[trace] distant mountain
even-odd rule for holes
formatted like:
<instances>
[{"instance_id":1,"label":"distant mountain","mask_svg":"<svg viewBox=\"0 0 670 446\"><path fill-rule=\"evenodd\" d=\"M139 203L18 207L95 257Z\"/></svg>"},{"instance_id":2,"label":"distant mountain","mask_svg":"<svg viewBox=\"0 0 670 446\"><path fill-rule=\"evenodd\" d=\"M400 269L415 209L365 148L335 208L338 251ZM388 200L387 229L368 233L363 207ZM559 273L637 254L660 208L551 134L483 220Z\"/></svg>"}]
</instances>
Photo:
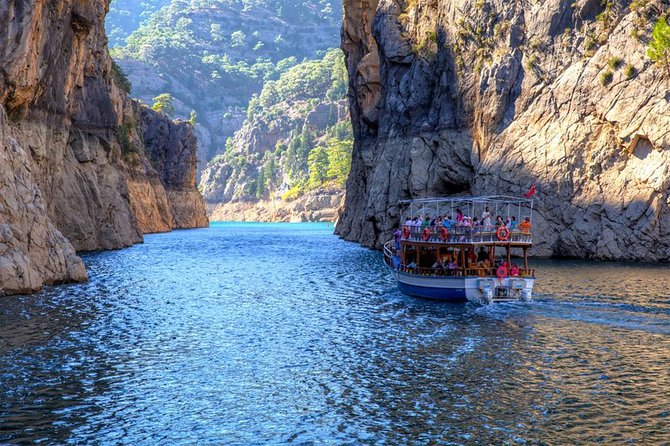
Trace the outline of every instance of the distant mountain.
<instances>
[{"instance_id":1,"label":"distant mountain","mask_svg":"<svg viewBox=\"0 0 670 446\"><path fill-rule=\"evenodd\" d=\"M171 0L145 0L141 1L133 0L113 0L110 5L110 9L106 19L106 29L110 47L121 46L125 45L126 38L142 24L148 20L152 14L159 10L160 8L169 4Z\"/></svg>"},{"instance_id":2,"label":"distant mountain","mask_svg":"<svg viewBox=\"0 0 670 446\"><path fill-rule=\"evenodd\" d=\"M157 11L127 38L125 46L115 49L112 54L129 77L133 86L132 95L150 104L160 93L169 93L173 96L177 117L188 118L193 109L197 115L197 131L201 147L200 156L201 165L223 147L227 138L240 128L252 95L260 92L265 82L278 79L281 74L305 58L320 57L328 48L339 46L339 31L342 8L340 1L308 0L303 1L281 0L172 0L168 5ZM121 8L122 0L112 2L112 8ZM156 8L156 2L148 2L147 8Z\"/></svg>"},{"instance_id":3,"label":"distant mountain","mask_svg":"<svg viewBox=\"0 0 670 446\"><path fill-rule=\"evenodd\" d=\"M277 81L267 81L259 96L252 98L247 113L247 118L239 131L226 144L225 151L214 158L203 172L200 188L203 192L213 219L287 220L292 219L308 220L335 219L335 210L341 203L344 185L350 168L353 139L346 100L347 76L342 52L338 49L329 50L323 59L306 61L293 67L281 75ZM296 206L291 203L304 197L307 203ZM240 216L241 209L247 217Z\"/></svg>"}]
</instances>

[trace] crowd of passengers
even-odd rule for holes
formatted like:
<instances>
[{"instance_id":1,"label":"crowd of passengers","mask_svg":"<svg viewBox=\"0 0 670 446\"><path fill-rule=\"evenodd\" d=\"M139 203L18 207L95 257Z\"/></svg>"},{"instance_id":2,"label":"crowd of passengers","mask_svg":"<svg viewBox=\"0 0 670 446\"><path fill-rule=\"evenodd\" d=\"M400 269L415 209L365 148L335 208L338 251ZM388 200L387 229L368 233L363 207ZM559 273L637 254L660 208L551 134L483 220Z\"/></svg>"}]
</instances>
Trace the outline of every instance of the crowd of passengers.
<instances>
[{"instance_id":1,"label":"crowd of passengers","mask_svg":"<svg viewBox=\"0 0 670 446\"><path fill-rule=\"evenodd\" d=\"M482 276L495 276L499 268L503 268L506 274L513 277L521 275L522 272L515 263L508 264L502 257L496 258L492 258L492 252L488 251L482 246L477 253L470 249L466 250L465 257L465 265L460 265L460 251L451 249L445 250L441 249L432 255L426 255L422 256L421 265L417 265L416 259L413 255L408 257L407 261L407 265L402 265L399 252L392 256L393 268L404 271L414 273L441 275L452 275L456 276L466 274L472 274Z\"/></svg>"},{"instance_id":2,"label":"crowd of passengers","mask_svg":"<svg viewBox=\"0 0 670 446\"><path fill-rule=\"evenodd\" d=\"M509 216L504 219L501 215L496 216L494 223L492 220L492 215L488 206L482 213L481 218L468 216L464 215L460 208L456 208L456 218L453 220L451 215L439 216L432 218L426 215L424 219L420 216L409 219L404 223L404 228L409 229L410 238L419 239L422 237L423 233L426 228L430 229L432 239L437 236L442 228L446 228L449 233L456 234L470 234L482 231L496 231L503 226L511 232L519 231L523 234L530 234L531 226L530 217L526 217L519 223L514 216ZM395 234L397 243L403 235L400 229Z\"/></svg>"}]
</instances>

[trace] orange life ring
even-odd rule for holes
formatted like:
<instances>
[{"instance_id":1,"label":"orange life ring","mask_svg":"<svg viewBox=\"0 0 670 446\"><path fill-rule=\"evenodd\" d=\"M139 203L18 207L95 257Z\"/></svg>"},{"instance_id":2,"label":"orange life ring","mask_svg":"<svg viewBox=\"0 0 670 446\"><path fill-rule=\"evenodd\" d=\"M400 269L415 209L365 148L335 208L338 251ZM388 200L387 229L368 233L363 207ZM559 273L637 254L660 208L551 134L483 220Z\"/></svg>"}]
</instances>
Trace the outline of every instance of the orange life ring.
<instances>
[{"instance_id":1,"label":"orange life ring","mask_svg":"<svg viewBox=\"0 0 670 446\"><path fill-rule=\"evenodd\" d=\"M447 229L443 227L440 231L440 237L443 242L446 242L448 239L448 231Z\"/></svg>"},{"instance_id":2,"label":"orange life ring","mask_svg":"<svg viewBox=\"0 0 670 446\"><path fill-rule=\"evenodd\" d=\"M428 241L429 240L431 236L431 232L429 228L425 228L423 231L423 233L422 237L424 241Z\"/></svg>"},{"instance_id":3,"label":"orange life ring","mask_svg":"<svg viewBox=\"0 0 670 446\"><path fill-rule=\"evenodd\" d=\"M409 239L411 232L410 234L410 229L406 226L405 225L402 232L404 240L405 239Z\"/></svg>"},{"instance_id":4,"label":"orange life ring","mask_svg":"<svg viewBox=\"0 0 670 446\"><path fill-rule=\"evenodd\" d=\"M496 275L499 279L503 279L507 277L507 269L503 266L502 265L498 267L496 271Z\"/></svg>"},{"instance_id":5,"label":"orange life ring","mask_svg":"<svg viewBox=\"0 0 670 446\"><path fill-rule=\"evenodd\" d=\"M506 241L509 238L510 234L509 228L508 230L506 226L500 226L497 230L496 232L498 239L502 241Z\"/></svg>"}]
</instances>

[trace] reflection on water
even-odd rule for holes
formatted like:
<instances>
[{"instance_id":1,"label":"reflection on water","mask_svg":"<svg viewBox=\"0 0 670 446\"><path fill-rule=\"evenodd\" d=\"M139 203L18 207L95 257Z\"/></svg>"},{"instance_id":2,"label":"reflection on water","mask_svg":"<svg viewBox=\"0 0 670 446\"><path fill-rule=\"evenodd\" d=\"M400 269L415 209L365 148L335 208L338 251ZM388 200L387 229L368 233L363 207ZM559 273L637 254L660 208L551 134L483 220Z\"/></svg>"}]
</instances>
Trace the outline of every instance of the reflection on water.
<instances>
[{"instance_id":1,"label":"reflection on water","mask_svg":"<svg viewBox=\"0 0 670 446\"><path fill-rule=\"evenodd\" d=\"M670 440L670 292L667 287L669 267L656 265L632 266L561 261L535 261L539 272L534 303L490 306L452 305L409 298L398 293L383 266L380 254L337 239L326 225L225 225L146 237L146 244L125 250L87 255L91 283L49 289L39 295L1 298L0 307L0 442L173 444L346 443L424 444L433 443L659 444Z\"/></svg>"}]
</instances>

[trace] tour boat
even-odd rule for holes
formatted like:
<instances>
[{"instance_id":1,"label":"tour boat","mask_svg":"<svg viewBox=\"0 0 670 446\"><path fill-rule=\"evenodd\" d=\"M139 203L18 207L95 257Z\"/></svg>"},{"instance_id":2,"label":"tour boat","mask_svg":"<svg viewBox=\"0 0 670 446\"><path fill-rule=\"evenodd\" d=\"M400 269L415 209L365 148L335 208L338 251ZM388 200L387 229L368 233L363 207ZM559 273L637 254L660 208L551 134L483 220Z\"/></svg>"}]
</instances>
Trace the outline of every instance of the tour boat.
<instances>
[{"instance_id":1,"label":"tour boat","mask_svg":"<svg viewBox=\"0 0 670 446\"><path fill-rule=\"evenodd\" d=\"M429 198L401 201L401 208L405 208L400 226L393 239L384 245L385 263L390 269L400 291L411 296L453 302L463 302L467 301L483 304L502 301L530 301L536 272L528 266L528 252L532 246L532 219L533 203L532 199L503 196L481 197ZM520 258L513 256L515 250L521 254ZM518 267L516 261L523 263Z\"/></svg>"}]
</instances>

